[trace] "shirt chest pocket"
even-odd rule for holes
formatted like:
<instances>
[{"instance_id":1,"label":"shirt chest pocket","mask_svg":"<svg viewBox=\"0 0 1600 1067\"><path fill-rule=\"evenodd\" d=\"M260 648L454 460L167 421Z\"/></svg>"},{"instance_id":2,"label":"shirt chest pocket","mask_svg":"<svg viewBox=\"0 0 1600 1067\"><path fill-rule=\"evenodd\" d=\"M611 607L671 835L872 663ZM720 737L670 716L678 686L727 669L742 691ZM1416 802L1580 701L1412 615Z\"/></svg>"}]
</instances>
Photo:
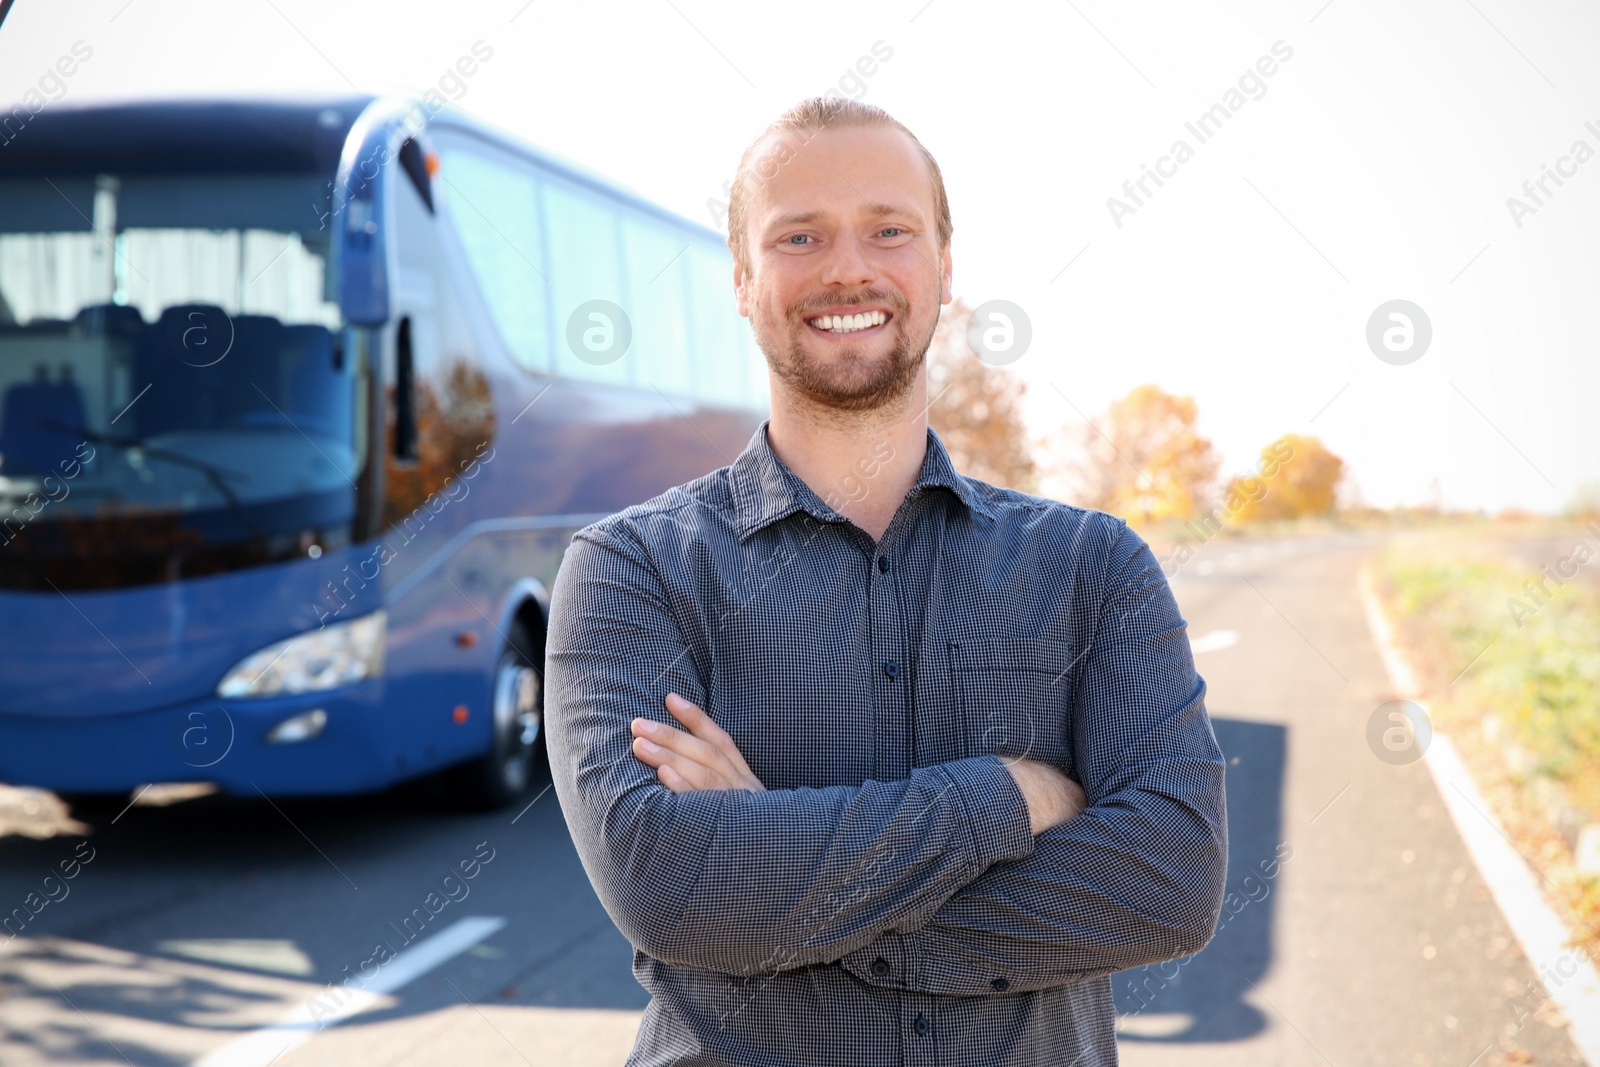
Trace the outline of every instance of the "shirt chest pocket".
<instances>
[{"instance_id":1,"label":"shirt chest pocket","mask_svg":"<svg viewBox=\"0 0 1600 1067\"><path fill-rule=\"evenodd\" d=\"M1074 764L1070 731L1070 696L1076 655L1067 643L1042 639L986 639L949 642L951 675L961 713L965 756L992 754L1015 758L1028 758L1055 765L1071 776Z\"/></svg>"}]
</instances>

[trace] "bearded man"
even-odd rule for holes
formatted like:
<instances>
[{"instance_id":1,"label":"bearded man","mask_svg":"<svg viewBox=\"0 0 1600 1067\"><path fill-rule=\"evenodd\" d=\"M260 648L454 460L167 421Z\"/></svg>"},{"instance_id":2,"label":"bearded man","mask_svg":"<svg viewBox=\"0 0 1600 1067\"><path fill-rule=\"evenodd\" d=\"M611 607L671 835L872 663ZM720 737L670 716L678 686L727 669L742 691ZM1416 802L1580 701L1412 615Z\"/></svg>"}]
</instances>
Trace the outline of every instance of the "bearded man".
<instances>
[{"instance_id":1,"label":"bearded man","mask_svg":"<svg viewBox=\"0 0 1600 1067\"><path fill-rule=\"evenodd\" d=\"M1211 937L1220 911L1226 854L1223 770L1181 615L1150 547L1120 519L962 477L927 422L926 352L952 284L950 211L938 164L906 128L875 106L819 97L785 113L743 155L728 209L734 292L768 362L772 414L734 463L578 532L557 576L547 652L548 743L554 782L585 868L610 915L635 947L635 974L651 995L630 1065L1107 1065L1117 1063L1110 973L1198 952Z\"/></svg>"}]
</instances>

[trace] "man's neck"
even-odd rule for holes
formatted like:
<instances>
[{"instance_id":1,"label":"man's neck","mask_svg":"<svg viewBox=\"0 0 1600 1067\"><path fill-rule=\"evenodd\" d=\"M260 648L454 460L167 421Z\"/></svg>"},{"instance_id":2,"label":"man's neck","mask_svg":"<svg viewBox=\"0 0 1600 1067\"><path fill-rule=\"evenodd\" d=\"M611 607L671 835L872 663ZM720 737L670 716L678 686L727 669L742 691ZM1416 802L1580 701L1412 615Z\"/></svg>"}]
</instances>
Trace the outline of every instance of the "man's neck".
<instances>
[{"instance_id":1,"label":"man's neck","mask_svg":"<svg viewBox=\"0 0 1600 1067\"><path fill-rule=\"evenodd\" d=\"M825 502L876 540L880 540L922 468L928 443L925 371L900 401L865 413L818 409L783 394L780 383L774 381L772 411L767 439L776 456Z\"/></svg>"}]
</instances>

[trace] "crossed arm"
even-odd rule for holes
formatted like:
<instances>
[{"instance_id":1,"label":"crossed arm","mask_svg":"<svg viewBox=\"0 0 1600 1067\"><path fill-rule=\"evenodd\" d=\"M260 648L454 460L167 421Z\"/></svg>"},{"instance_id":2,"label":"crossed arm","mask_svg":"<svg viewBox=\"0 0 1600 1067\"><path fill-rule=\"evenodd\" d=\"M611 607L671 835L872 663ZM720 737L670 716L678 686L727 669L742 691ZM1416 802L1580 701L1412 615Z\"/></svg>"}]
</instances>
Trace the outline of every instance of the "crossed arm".
<instances>
[{"instance_id":1,"label":"crossed arm","mask_svg":"<svg viewBox=\"0 0 1600 1067\"><path fill-rule=\"evenodd\" d=\"M1225 855L1220 763L1177 608L1148 548L1130 532L1113 576L1071 726L1086 798L1054 767L984 755L917 769L907 780L818 789L764 790L726 734L702 712L704 665L694 663L642 545L619 539L575 542L558 576L547 662L550 764L581 858L606 908L636 948L668 962L744 974L839 960L861 979L946 994L990 995L992 977L1004 972L1012 990L1047 987L1199 950L1215 927ZM868 964L892 937L922 960L914 975L875 976ZM1189 695L1174 709L1171 692Z\"/></svg>"},{"instance_id":2,"label":"crossed arm","mask_svg":"<svg viewBox=\"0 0 1600 1067\"><path fill-rule=\"evenodd\" d=\"M736 789L764 792L765 787L751 771L732 738L702 709L676 693L666 694L665 708L683 727L682 731L656 720L639 717L630 722L635 756L654 769L662 784L677 794L699 790ZM1055 766L1024 758L1001 761L1021 791L1028 810L1031 834L1038 835L1070 818L1085 807L1088 802L1081 787Z\"/></svg>"}]
</instances>

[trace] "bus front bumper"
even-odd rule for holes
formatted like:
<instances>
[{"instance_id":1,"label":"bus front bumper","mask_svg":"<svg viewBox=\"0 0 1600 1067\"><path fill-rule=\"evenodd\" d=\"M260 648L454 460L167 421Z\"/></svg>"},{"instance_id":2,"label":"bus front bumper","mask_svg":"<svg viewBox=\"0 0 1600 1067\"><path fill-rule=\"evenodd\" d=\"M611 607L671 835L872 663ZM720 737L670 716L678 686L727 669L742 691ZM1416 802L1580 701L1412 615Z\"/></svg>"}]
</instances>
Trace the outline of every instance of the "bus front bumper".
<instances>
[{"instance_id":1,"label":"bus front bumper","mask_svg":"<svg viewBox=\"0 0 1600 1067\"><path fill-rule=\"evenodd\" d=\"M0 714L0 781L61 791L122 792L150 783L208 782L234 793L325 794L368 792L433 768L405 758L397 741L395 725L385 713L381 679L327 692L248 700L208 699L151 711L102 716L52 717Z\"/></svg>"}]
</instances>

